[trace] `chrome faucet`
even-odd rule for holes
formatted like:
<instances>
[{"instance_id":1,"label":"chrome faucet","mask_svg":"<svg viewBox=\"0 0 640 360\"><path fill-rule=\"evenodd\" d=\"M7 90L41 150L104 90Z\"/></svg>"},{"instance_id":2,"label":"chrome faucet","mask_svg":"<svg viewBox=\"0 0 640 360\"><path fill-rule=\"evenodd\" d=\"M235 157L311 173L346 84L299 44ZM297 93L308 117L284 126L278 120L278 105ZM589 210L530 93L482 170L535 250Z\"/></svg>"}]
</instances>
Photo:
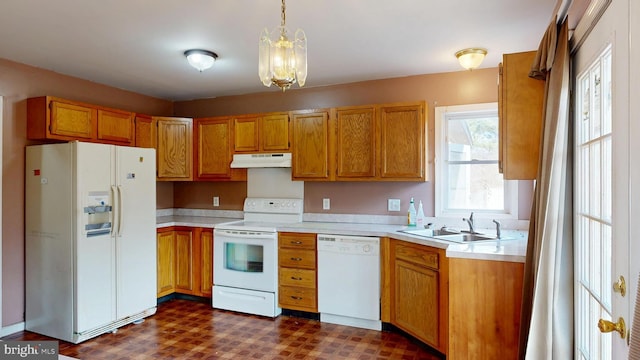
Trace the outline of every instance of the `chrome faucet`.
<instances>
[{"instance_id":1,"label":"chrome faucet","mask_svg":"<svg viewBox=\"0 0 640 360\"><path fill-rule=\"evenodd\" d=\"M469 233L474 234L475 232L474 225L473 212L471 212L470 216L467 220L467 218L463 218L463 221L466 221L469 227Z\"/></svg>"},{"instance_id":2,"label":"chrome faucet","mask_svg":"<svg viewBox=\"0 0 640 360\"><path fill-rule=\"evenodd\" d=\"M494 223L496 224L496 235L497 239L500 239L501 237L501 223L498 221L494 219L493 222Z\"/></svg>"}]
</instances>

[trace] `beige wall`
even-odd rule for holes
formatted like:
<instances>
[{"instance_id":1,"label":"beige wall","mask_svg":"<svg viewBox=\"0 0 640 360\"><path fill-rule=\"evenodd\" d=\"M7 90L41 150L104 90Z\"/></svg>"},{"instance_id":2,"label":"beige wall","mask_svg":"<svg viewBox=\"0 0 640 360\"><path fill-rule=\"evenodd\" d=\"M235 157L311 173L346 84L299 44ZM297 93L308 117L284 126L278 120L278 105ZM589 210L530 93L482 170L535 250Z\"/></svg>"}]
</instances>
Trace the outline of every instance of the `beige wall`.
<instances>
[{"instance_id":1,"label":"beige wall","mask_svg":"<svg viewBox=\"0 0 640 360\"><path fill-rule=\"evenodd\" d=\"M171 102L164 100L153 98L40 69L0 59L0 95L4 96L2 156L3 175L2 188L3 197L2 208L2 321L4 326L23 321L24 303L24 163L25 145L34 143L26 140L26 99L30 97L48 95L126 110L156 115L171 115L173 111Z\"/></svg>"},{"instance_id":2,"label":"beige wall","mask_svg":"<svg viewBox=\"0 0 640 360\"><path fill-rule=\"evenodd\" d=\"M422 100L426 100L428 109L429 151L428 161L429 177L433 179L434 139L434 107L438 106L493 102L497 101L498 68L414 76L315 88L295 88L286 92L272 91L255 94L180 102L174 104L175 116L201 117L304 109ZM423 201L426 216L434 216L434 190L433 181L423 183L404 182L391 183L305 182L305 212L318 213L334 213L400 215L396 212L387 213L387 198L401 198L403 211L411 196ZM181 191L175 193L174 201L184 207L212 209L209 199L216 194L215 185L202 185L180 184ZM531 195L531 182L521 182L521 218L528 219ZM322 210L322 200L326 197L331 199L331 211ZM242 198L237 196L237 204L230 203L233 209L240 207ZM197 187L197 191L188 190Z\"/></svg>"}]
</instances>

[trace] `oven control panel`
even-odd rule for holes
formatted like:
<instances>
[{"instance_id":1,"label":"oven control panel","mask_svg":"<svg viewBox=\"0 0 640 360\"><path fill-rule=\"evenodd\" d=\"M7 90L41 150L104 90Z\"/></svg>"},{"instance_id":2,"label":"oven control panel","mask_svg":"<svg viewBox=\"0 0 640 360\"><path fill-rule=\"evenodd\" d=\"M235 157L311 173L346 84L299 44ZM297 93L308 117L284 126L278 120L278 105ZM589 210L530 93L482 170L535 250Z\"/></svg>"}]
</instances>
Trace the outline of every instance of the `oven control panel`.
<instances>
[{"instance_id":1,"label":"oven control panel","mask_svg":"<svg viewBox=\"0 0 640 360\"><path fill-rule=\"evenodd\" d=\"M283 198L246 198L244 204L244 212L255 213L292 214L302 214L303 210L303 199Z\"/></svg>"}]
</instances>

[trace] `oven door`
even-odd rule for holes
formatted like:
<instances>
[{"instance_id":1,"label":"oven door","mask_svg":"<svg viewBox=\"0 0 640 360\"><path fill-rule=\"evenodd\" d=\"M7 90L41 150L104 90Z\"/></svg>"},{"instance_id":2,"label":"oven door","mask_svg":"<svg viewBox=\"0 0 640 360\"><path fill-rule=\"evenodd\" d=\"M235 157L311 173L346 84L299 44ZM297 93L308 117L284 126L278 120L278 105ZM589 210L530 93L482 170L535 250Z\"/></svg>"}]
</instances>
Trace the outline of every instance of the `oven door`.
<instances>
[{"instance_id":1,"label":"oven door","mask_svg":"<svg viewBox=\"0 0 640 360\"><path fill-rule=\"evenodd\" d=\"M235 230L214 229L214 285L270 292L275 292L277 285L277 250L276 245L277 233L271 232L239 231Z\"/></svg>"}]
</instances>

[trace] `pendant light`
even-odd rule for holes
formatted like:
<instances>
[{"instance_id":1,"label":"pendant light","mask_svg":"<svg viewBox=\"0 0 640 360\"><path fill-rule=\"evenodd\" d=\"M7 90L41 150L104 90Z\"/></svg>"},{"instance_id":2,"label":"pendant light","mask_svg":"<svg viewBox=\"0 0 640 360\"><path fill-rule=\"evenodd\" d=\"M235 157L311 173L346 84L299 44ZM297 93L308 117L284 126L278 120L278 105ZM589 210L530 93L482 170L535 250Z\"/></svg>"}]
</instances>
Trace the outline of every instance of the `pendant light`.
<instances>
[{"instance_id":1,"label":"pendant light","mask_svg":"<svg viewBox=\"0 0 640 360\"><path fill-rule=\"evenodd\" d=\"M260 36L259 45L259 76L264 86L269 87L273 84L281 88L283 92L297 82L300 87L305 85L307 74L307 43L306 36L303 30L299 29L295 32L293 39L290 39L290 33L286 27L285 0L282 0L281 9L281 25L270 32L266 27Z\"/></svg>"}]
</instances>

